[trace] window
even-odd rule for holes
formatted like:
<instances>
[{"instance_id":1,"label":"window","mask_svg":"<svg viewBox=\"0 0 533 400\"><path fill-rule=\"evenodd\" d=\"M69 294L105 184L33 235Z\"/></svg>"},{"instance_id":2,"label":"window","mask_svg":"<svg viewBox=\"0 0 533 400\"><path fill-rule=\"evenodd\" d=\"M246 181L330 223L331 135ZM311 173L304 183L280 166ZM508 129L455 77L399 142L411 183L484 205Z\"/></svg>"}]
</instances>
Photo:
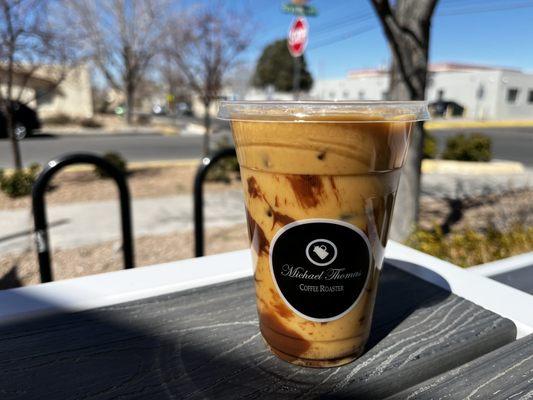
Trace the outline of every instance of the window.
<instances>
[{"instance_id":1,"label":"window","mask_svg":"<svg viewBox=\"0 0 533 400\"><path fill-rule=\"evenodd\" d=\"M41 106L53 103L54 98L54 94L53 91L47 88L37 88L35 91L35 97L37 105L37 106Z\"/></svg>"},{"instance_id":2,"label":"window","mask_svg":"<svg viewBox=\"0 0 533 400\"><path fill-rule=\"evenodd\" d=\"M515 88L509 88L507 91L507 95L506 99L508 103L513 104L515 104L517 100L519 92L519 89Z\"/></svg>"},{"instance_id":3,"label":"window","mask_svg":"<svg viewBox=\"0 0 533 400\"><path fill-rule=\"evenodd\" d=\"M360 100L364 100L365 98L365 92L364 90L360 90L358 93L358 99Z\"/></svg>"},{"instance_id":4,"label":"window","mask_svg":"<svg viewBox=\"0 0 533 400\"><path fill-rule=\"evenodd\" d=\"M445 92L444 89L439 89L437 92L437 99L439 100L443 100Z\"/></svg>"},{"instance_id":5,"label":"window","mask_svg":"<svg viewBox=\"0 0 533 400\"><path fill-rule=\"evenodd\" d=\"M344 99L348 99L349 97L349 92L347 91L343 91L343 97Z\"/></svg>"},{"instance_id":6,"label":"window","mask_svg":"<svg viewBox=\"0 0 533 400\"><path fill-rule=\"evenodd\" d=\"M528 103L531 104L533 103L533 90L530 89L528 93Z\"/></svg>"},{"instance_id":7,"label":"window","mask_svg":"<svg viewBox=\"0 0 533 400\"><path fill-rule=\"evenodd\" d=\"M329 91L329 97L330 99L334 99L335 97L335 92L331 91L330 93Z\"/></svg>"}]
</instances>

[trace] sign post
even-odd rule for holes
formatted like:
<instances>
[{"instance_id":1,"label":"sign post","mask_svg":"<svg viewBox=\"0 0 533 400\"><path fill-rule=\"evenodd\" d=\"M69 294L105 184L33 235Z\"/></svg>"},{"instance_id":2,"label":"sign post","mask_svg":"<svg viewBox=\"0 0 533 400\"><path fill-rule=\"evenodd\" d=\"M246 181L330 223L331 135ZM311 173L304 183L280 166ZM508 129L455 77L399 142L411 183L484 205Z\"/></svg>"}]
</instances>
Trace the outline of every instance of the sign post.
<instances>
[{"instance_id":1,"label":"sign post","mask_svg":"<svg viewBox=\"0 0 533 400\"><path fill-rule=\"evenodd\" d=\"M308 32L309 32L307 20L303 17L297 17L292 21L288 34L287 45L290 53L294 60L293 85L294 99L297 100L299 99L301 72L301 59L307 45L308 39Z\"/></svg>"}]
</instances>

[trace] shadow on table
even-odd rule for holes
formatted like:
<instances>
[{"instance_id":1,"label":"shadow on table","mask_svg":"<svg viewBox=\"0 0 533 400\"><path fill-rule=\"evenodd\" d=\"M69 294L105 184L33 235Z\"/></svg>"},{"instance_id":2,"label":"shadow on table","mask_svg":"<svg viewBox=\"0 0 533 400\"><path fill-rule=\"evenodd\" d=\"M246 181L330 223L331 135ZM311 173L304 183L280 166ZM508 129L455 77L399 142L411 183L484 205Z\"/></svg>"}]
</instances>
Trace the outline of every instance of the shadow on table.
<instances>
[{"instance_id":1,"label":"shadow on table","mask_svg":"<svg viewBox=\"0 0 533 400\"><path fill-rule=\"evenodd\" d=\"M386 264L381 280L367 353L354 363L340 368L326 369L309 369L294 366L276 359L265 347L258 330L252 284L249 279L88 311L41 317L26 322L12 323L0 327L0 362L2 399L48 398L53 399L138 399L235 398L240 396L250 398L315 398L328 393L330 398L341 397L347 382L356 388L358 399L374 399L387 396L406 386L400 382L387 382L386 374L395 374L388 368L378 372L376 358L383 349L385 339L397 328L421 323L419 318L409 322L412 314L446 300L451 294ZM21 296L16 302L42 307L42 299ZM354 373L359 369L366 371L364 379ZM435 376L439 367L435 365L429 373Z\"/></svg>"}]
</instances>

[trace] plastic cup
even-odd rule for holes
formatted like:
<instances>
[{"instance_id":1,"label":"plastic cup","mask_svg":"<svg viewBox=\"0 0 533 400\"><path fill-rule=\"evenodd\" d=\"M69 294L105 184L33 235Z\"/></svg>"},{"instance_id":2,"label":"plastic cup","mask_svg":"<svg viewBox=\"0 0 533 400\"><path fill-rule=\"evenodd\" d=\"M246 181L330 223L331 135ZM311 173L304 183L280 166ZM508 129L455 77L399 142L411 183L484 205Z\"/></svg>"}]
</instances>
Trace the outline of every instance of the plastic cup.
<instances>
[{"instance_id":1,"label":"plastic cup","mask_svg":"<svg viewBox=\"0 0 533 400\"><path fill-rule=\"evenodd\" d=\"M338 366L352 361L361 354L368 338L379 277L401 170L408 149L410 132L414 122L428 119L427 103L423 102L268 102L242 101L220 103L219 118L230 120L243 182L248 229L253 261L258 313L262 335L272 352L284 360L300 365L316 367Z\"/></svg>"}]
</instances>

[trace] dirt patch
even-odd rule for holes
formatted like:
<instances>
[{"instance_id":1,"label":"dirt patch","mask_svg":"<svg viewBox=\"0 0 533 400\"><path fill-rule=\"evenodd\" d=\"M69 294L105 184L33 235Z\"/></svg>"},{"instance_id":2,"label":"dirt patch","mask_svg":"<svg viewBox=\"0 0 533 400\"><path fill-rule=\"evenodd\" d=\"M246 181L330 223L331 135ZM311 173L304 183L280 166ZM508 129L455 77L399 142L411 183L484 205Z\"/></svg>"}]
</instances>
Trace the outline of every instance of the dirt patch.
<instances>
[{"instance_id":1,"label":"dirt patch","mask_svg":"<svg viewBox=\"0 0 533 400\"><path fill-rule=\"evenodd\" d=\"M97 178L92 171L72 171L64 170L54 177L50 185L51 189L46 196L47 204L56 204L89 201L98 201L114 199L118 198L116 186L112 180ZM161 197L192 192L194 178L196 171L196 166L178 166L176 167L152 168L137 169L131 172L128 178L128 182L132 198L138 198ZM0 191L0 209L11 209L22 208L31 209L31 200L30 196L12 199ZM224 183L209 182L205 184L206 190L222 190L230 188L240 188L240 181L233 180L230 184Z\"/></svg>"},{"instance_id":2,"label":"dirt patch","mask_svg":"<svg viewBox=\"0 0 533 400\"><path fill-rule=\"evenodd\" d=\"M53 266L54 280L58 280L118 270L123 269L122 252L118 241L74 249L55 251L52 258ZM135 239L136 266L142 266L151 265L184 259L193 257L193 237L191 232L186 233L140 237ZM39 283L38 264L35 251L29 251L22 254L12 255L4 255L0 260L0 289L35 284ZM248 247L247 231L244 224L239 224L231 227L211 229L207 232L206 243L206 254L215 254L228 251L244 249Z\"/></svg>"}]
</instances>

